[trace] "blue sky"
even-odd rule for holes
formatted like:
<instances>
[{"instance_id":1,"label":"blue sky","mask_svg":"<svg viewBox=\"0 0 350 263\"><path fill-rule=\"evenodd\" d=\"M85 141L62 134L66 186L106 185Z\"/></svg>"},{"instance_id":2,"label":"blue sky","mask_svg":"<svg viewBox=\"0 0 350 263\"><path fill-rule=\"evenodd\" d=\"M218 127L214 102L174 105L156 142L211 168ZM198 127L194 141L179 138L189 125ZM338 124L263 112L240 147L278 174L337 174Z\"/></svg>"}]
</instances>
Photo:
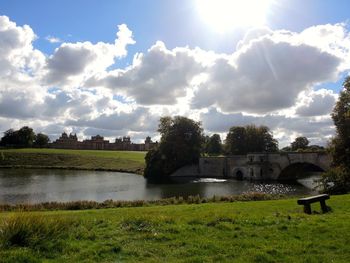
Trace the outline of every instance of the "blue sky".
<instances>
[{"instance_id":1,"label":"blue sky","mask_svg":"<svg viewBox=\"0 0 350 263\"><path fill-rule=\"evenodd\" d=\"M23 76L12 74L11 82L1 68L11 64L11 69L21 71L18 61L0 57L0 81L6 84L0 102L0 127L3 131L12 127L17 128L24 123L49 134L54 139L62 130L78 132L79 136L85 137L99 133L109 138L128 134L139 141L148 135L156 137L157 120L160 116L181 114L201 120L207 133L219 132L224 140L225 132L230 126L254 123L268 125L283 146L287 144L297 135L306 135L315 143L325 144L334 132L329 114L349 68L348 50L344 50L349 42L348 24L350 1L312 0L271 0L265 15L265 23L257 25L239 25L220 32L209 24L199 11L200 1L181 0L109 1L27 1L5 0L0 2L0 16L7 17L10 22L16 23L14 29L30 39L30 43L19 42L25 51L31 46L33 53L23 53L23 61L35 61L37 68L31 70L34 74L28 83L35 95L31 101L26 91L15 85ZM129 42L120 44L122 50L117 51L107 44L115 43L118 30L127 36ZM257 79L262 72L271 72L262 85ZM37 37L32 39L28 32L23 32L24 25L28 25ZM10 106L14 103L31 105L14 111ZM101 58L96 57L103 48L110 52ZM264 57L262 61L255 63L251 54ZM288 53L294 54L291 64L287 64ZM268 49L264 55L257 53L260 47ZM254 41L242 42L250 33ZM59 39L56 43L48 42L47 37ZM245 71L250 62L252 66L252 72ZM288 69L291 76L295 74L297 81L287 76ZM304 128L310 127L310 123L316 127L314 131ZM0 36L0 41L8 36L8 32ZM316 35L321 37L319 43L314 42ZM83 58L91 55L93 62ZM105 47L97 46L98 42L105 43ZM246 93L253 95L245 101ZM111 121L122 125L108 125ZM319 66L324 62L331 66ZM117 28L124 23L126 28ZM332 46L332 41L336 41L336 47ZM301 73L310 72L306 77ZM315 71L310 63L315 63ZM276 97L280 93L286 97ZM221 124L218 119L226 120ZM227 75L218 74L225 71ZM201 78L197 84L192 83ZM294 122L295 126L288 126Z\"/></svg>"}]
</instances>

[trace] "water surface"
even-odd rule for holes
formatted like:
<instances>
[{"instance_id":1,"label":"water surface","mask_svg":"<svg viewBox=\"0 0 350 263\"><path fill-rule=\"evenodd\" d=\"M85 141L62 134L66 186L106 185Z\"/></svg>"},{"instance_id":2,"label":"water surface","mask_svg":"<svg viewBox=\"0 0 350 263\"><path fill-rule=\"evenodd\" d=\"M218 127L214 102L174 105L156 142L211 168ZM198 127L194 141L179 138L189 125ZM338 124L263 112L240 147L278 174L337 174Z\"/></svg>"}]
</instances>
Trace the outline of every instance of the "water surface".
<instances>
[{"instance_id":1,"label":"water surface","mask_svg":"<svg viewBox=\"0 0 350 263\"><path fill-rule=\"evenodd\" d=\"M276 193L291 195L306 195L316 193L312 188L312 178L306 178L302 184L297 183L293 184L284 184L277 182L266 182L268 183L218 179L211 178L195 179L191 179L182 182L165 184L149 184L142 176L134 174L113 172L95 171L60 170L38 169L0 169L0 203L16 204L17 203L33 203L54 201L61 202L83 200L91 200L101 202L108 199L119 200L152 200L177 196L181 196L186 197L192 195L199 195L202 197L211 197L214 195L230 195L251 192Z\"/></svg>"}]
</instances>

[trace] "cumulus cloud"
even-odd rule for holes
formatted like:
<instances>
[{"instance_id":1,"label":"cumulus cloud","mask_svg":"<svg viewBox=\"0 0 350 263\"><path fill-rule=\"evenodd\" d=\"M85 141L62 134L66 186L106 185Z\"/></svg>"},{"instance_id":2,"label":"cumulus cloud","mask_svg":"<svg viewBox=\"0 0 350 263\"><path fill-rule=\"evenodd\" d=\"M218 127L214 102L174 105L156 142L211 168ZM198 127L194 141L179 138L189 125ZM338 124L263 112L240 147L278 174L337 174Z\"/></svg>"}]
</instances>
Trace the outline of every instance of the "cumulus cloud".
<instances>
[{"instance_id":1,"label":"cumulus cloud","mask_svg":"<svg viewBox=\"0 0 350 263\"><path fill-rule=\"evenodd\" d=\"M304 44L296 45L283 41L277 42L268 37L264 37L249 43L251 44L234 54L234 57L230 60L220 58L212 67L208 69L208 80L199 87L193 100L193 108L201 108L215 105L227 112L237 112L242 111L254 113L265 113L293 106L300 92L308 89L318 83L329 81L336 79L339 72L337 67L341 64L341 59L329 53L322 51L316 47L311 46Z\"/></svg>"},{"instance_id":2,"label":"cumulus cloud","mask_svg":"<svg viewBox=\"0 0 350 263\"><path fill-rule=\"evenodd\" d=\"M113 72L104 78L98 79L91 79L86 83L89 85L101 85L109 88L117 92L120 92L132 97L140 104L144 105L163 104L175 104L177 98L186 96L186 89L190 87L192 79L204 69L200 62L196 60L195 53L187 48L176 48L172 50L168 50L163 43L159 41L149 49L146 54L136 54L132 67L123 71Z\"/></svg>"},{"instance_id":3,"label":"cumulus cloud","mask_svg":"<svg viewBox=\"0 0 350 263\"><path fill-rule=\"evenodd\" d=\"M97 129L101 129L118 131L123 130L128 127L129 131L133 131L138 132L145 131L154 132L157 128L159 116L152 114L152 116L147 108L140 107L135 110L130 112L122 112L110 114L102 114L94 118L90 119L85 119L81 118L77 120L69 120L65 123L70 126L87 127L91 127Z\"/></svg>"},{"instance_id":4,"label":"cumulus cloud","mask_svg":"<svg viewBox=\"0 0 350 263\"><path fill-rule=\"evenodd\" d=\"M18 90L12 91L14 90L8 90L2 89L0 95L0 108L1 116L11 118L25 119L30 118L34 118L38 116L41 110L38 108L38 104L28 93Z\"/></svg>"},{"instance_id":5,"label":"cumulus cloud","mask_svg":"<svg viewBox=\"0 0 350 263\"><path fill-rule=\"evenodd\" d=\"M296 109L296 114L300 116L314 116L329 115L333 108L335 104L337 97L337 96L333 91L324 89L320 89L320 90L308 92L309 93L304 93L300 96L303 98L303 102L304 104L300 106Z\"/></svg>"},{"instance_id":6,"label":"cumulus cloud","mask_svg":"<svg viewBox=\"0 0 350 263\"><path fill-rule=\"evenodd\" d=\"M28 71L32 76L38 74L44 65L45 57L41 52L33 48L32 43L36 37L32 29L28 25L18 26L14 22L10 21L8 17L4 16L0 16L0 78L12 78L16 80L25 78Z\"/></svg>"},{"instance_id":7,"label":"cumulus cloud","mask_svg":"<svg viewBox=\"0 0 350 263\"><path fill-rule=\"evenodd\" d=\"M45 78L47 85L64 85L68 84L73 85L79 85L81 81L97 73L102 72L108 67L114 64L116 58L120 58L126 55L127 51L126 49L127 45L134 44L135 42L132 37L132 33L125 24L118 26L117 38L114 44L112 44L101 42L94 44L88 41L84 42L70 43L62 43L47 60L47 74Z\"/></svg>"},{"instance_id":8,"label":"cumulus cloud","mask_svg":"<svg viewBox=\"0 0 350 263\"><path fill-rule=\"evenodd\" d=\"M63 41L60 39L60 38L48 35L48 36L45 37L45 39L51 43L59 43Z\"/></svg>"},{"instance_id":9,"label":"cumulus cloud","mask_svg":"<svg viewBox=\"0 0 350 263\"><path fill-rule=\"evenodd\" d=\"M239 41L236 47L237 50L249 44L251 41L256 40L264 36L273 34L273 31L267 27L261 27L257 28L253 28L248 30L242 40Z\"/></svg>"}]
</instances>

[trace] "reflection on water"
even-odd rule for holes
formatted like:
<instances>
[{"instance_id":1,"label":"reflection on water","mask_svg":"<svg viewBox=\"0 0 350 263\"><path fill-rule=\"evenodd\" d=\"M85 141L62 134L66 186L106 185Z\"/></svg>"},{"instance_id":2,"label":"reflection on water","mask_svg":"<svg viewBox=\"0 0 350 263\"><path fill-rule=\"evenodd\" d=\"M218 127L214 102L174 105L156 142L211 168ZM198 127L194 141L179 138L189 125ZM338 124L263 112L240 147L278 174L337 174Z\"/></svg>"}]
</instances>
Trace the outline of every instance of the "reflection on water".
<instances>
[{"instance_id":1,"label":"reflection on water","mask_svg":"<svg viewBox=\"0 0 350 263\"><path fill-rule=\"evenodd\" d=\"M191 182L196 183L218 183L225 182L228 180L224 179L208 178L201 178L199 179L194 180Z\"/></svg>"},{"instance_id":2,"label":"reflection on water","mask_svg":"<svg viewBox=\"0 0 350 263\"><path fill-rule=\"evenodd\" d=\"M249 191L247 192L260 192L274 194L298 194L298 188L293 185L288 184L274 183L273 184L269 183L261 183L259 184L253 184Z\"/></svg>"},{"instance_id":3,"label":"reflection on water","mask_svg":"<svg viewBox=\"0 0 350 263\"><path fill-rule=\"evenodd\" d=\"M297 182L302 185L306 187L311 189L314 188L316 189L319 188L318 182L316 181L320 180L321 176L321 173L319 172L316 172L309 174L309 176L302 178L298 179Z\"/></svg>"},{"instance_id":4,"label":"reflection on water","mask_svg":"<svg viewBox=\"0 0 350 263\"><path fill-rule=\"evenodd\" d=\"M107 199L122 200L151 200L176 196L181 196L186 197L192 195L199 195L202 197L207 197L238 194L249 192L260 192L269 193L306 195L315 193L311 186L312 180L307 183L297 184L284 184L276 182L272 183L267 183L218 179L211 178L193 179L188 179L176 183L162 184L149 184L142 176L133 174L113 172L93 171L52 170L20 169L0 169L0 203L7 203L11 204L20 203L33 203L55 201L62 202L80 200L92 200L101 202Z\"/></svg>"}]
</instances>

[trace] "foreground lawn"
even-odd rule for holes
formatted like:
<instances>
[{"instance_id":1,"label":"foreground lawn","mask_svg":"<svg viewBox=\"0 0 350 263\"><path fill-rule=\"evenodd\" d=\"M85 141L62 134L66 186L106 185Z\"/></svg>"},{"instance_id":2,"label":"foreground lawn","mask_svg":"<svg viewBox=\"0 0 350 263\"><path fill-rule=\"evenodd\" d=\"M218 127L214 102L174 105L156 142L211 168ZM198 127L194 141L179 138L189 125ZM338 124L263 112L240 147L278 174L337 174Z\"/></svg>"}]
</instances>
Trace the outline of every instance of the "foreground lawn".
<instances>
[{"instance_id":1,"label":"foreground lawn","mask_svg":"<svg viewBox=\"0 0 350 263\"><path fill-rule=\"evenodd\" d=\"M7 150L0 150L0 167L14 167L51 168L74 169L112 170L119 171L142 173L145 163L144 159L146 152L116 151L84 150L52 149L9 149Z\"/></svg>"},{"instance_id":2,"label":"foreground lawn","mask_svg":"<svg viewBox=\"0 0 350 263\"><path fill-rule=\"evenodd\" d=\"M0 262L38 262L42 261L55 262L350 262L350 194L341 196L333 196L326 202L332 209L330 213L306 215L302 211L302 207L296 204L296 199L271 201L221 203L163 206L75 211L4 213L0 214L0 222L2 219L0 258ZM319 204L313 204L313 210L319 211Z\"/></svg>"}]
</instances>

